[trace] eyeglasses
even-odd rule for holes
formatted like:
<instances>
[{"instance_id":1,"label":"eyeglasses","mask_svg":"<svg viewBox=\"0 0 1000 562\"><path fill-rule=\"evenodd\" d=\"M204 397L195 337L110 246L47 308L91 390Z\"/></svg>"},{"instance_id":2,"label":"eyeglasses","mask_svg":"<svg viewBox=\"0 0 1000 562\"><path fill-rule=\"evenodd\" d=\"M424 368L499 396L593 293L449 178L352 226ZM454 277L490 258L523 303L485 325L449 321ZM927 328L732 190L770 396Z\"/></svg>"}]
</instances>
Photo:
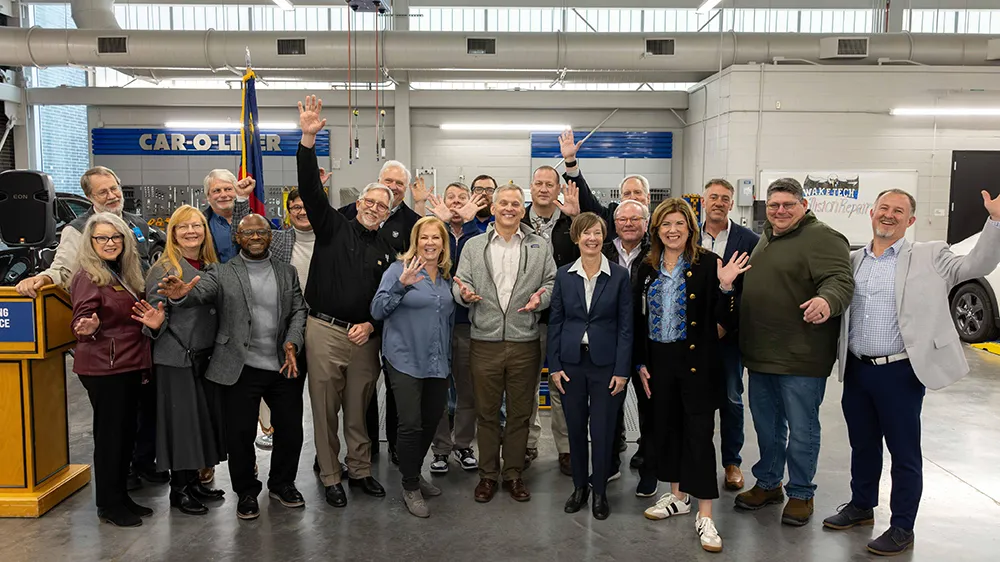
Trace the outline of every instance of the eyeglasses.
<instances>
[{"instance_id":1,"label":"eyeglasses","mask_svg":"<svg viewBox=\"0 0 1000 562\"><path fill-rule=\"evenodd\" d=\"M637 225L642 223L645 219L641 217L620 217L615 219L615 223L623 225L628 224L635 224Z\"/></svg>"},{"instance_id":2,"label":"eyeglasses","mask_svg":"<svg viewBox=\"0 0 1000 562\"><path fill-rule=\"evenodd\" d=\"M110 242L114 242L116 244L122 243L124 240L124 235L120 234L118 234L111 236L103 236L105 235L92 236L92 239L100 245L106 245Z\"/></svg>"},{"instance_id":3,"label":"eyeglasses","mask_svg":"<svg viewBox=\"0 0 1000 562\"><path fill-rule=\"evenodd\" d=\"M256 236L262 238L267 238L270 234L270 229L256 229L254 230L239 230L238 233L240 235L247 238L252 238Z\"/></svg>"},{"instance_id":4,"label":"eyeglasses","mask_svg":"<svg viewBox=\"0 0 1000 562\"><path fill-rule=\"evenodd\" d=\"M121 187L116 185L109 188L96 192L91 193L92 197L98 199L102 200L107 198L113 194L121 194Z\"/></svg>"},{"instance_id":5,"label":"eyeglasses","mask_svg":"<svg viewBox=\"0 0 1000 562\"><path fill-rule=\"evenodd\" d=\"M388 212L389 208L387 205L369 198L362 198L361 200L369 209L374 208L380 213L384 213Z\"/></svg>"},{"instance_id":6,"label":"eyeglasses","mask_svg":"<svg viewBox=\"0 0 1000 562\"><path fill-rule=\"evenodd\" d=\"M298 205L293 205L288 208L289 212L292 213L298 213L303 212L305 211L305 207L301 204L296 204Z\"/></svg>"},{"instance_id":7,"label":"eyeglasses","mask_svg":"<svg viewBox=\"0 0 1000 562\"><path fill-rule=\"evenodd\" d=\"M484 187L475 187L472 189L472 193L477 194L487 194L492 195L495 191L496 188Z\"/></svg>"},{"instance_id":8,"label":"eyeglasses","mask_svg":"<svg viewBox=\"0 0 1000 562\"><path fill-rule=\"evenodd\" d=\"M405 188L406 186L405 182L401 180L394 180L389 178L385 178L381 180L382 184L388 187L396 186L401 188Z\"/></svg>"},{"instance_id":9,"label":"eyeglasses","mask_svg":"<svg viewBox=\"0 0 1000 562\"><path fill-rule=\"evenodd\" d=\"M180 224L175 227L175 230L179 233L183 233L193 231L200 231L204 230L204 224L200 223Z\"/></svg>"},{"instance_id":10,"label":"eyeglasses","mask_svg":"<svg viewBox=\"0 0 1000 562\"><path fill-rule=\"evenodd\" d=\"M776 211L780 208L786 210L790 210L801 204L798 200L793 202L775 203L767 203L766 207L768 211Z\"/></svg>"}]
</instances>

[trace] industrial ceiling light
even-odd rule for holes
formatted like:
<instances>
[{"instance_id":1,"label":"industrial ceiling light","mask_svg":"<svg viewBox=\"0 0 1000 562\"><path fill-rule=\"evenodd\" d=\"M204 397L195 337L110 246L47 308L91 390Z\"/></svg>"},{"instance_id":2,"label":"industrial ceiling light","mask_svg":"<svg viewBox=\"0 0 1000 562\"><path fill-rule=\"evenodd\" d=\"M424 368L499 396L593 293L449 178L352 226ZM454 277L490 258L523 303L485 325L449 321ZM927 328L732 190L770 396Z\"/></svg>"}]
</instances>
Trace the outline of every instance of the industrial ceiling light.
<instances>
[{"instance_id":1,"label":"industrial ceiling light","mask_svg":"<svg viewBox=\"0 0 1000 562\"><path fill-rule=\"evenodd\" d=\"M705 0L701 5L695 12L700 15L705 15L717 6L723 1L721 0Z\"/></svg>"},{"instance_id":2,"label":"industrial ceiling light","mask_svg":"<svg viewBox=\"0 0 1000 562\"><path fill-rule=\"evenodd\" d=\"M291 11L295 9L294 5L288 0L272 0L272 2L280 8L285 11Z\"/></svg>"},{"instance_id":3,"label":"industrial ceiling light","mask_svg":"<svg viewBox=\"0 0 1000 562\"><path fill-rule=\"evenodd\" d=\"M442 130L473 131L527 131L542 132L553 131L560 132L569 129L571 126L564 124L554 124L500 123L447 123L439 125Z\"/></svg>"},{"instance_id":4,"label":"industrial ceiling light","mask_svg":"<svg viewBox=\"0 0 1000 562\"><path fill-rule=\"evenodd\" d=\"M233 130L235 131L241 129L241 123L237 122L223 121L166 121L163 126L172 129L184 129L207 130L216 129ZM263 121L259 123L259 128L263 130L293 130L298 128L298 124L291 122L269 122Z\"/></svg>"},{"instance_id":5,"label":"industrial ceiling light","mask_svg":"<svg viewBox=\"0 0 1000 562\"><path fill-rule=\"evenodd\" d=\"M918 107L914 108L894 108L890 110L890 115L897 116L1000 116L1000 108L996 107L966 108L953 108L935 107L921 108Z\"/></svg>"}]
</instances>

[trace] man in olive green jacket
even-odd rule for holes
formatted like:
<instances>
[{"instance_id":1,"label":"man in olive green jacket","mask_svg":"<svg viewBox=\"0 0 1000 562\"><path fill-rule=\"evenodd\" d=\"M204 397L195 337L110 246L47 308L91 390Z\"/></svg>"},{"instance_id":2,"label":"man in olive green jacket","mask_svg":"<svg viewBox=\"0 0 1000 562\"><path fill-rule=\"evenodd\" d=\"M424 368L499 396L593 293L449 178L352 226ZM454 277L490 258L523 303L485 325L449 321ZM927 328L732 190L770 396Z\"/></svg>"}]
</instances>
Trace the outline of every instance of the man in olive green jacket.
<instances>
[{"instance_id":1,"label":"man in olive green jacket","mask_svg":"<svg viewBox=\"0 0 1000 562\"><path fill-rule=\"evenodd\" d=\"M740 347L749 375L748 397L760 450L760 460L751 470L757 481L752 489L737 496L737 508L753 510L784 501L782 483L786 462L789 474L788 493L789 499L782 516L782 523L799 526L806 524L813 512L814 483L820 445L819 410L837 354L839 322L829 320L842 314L850 305L854 289L854 281L849 256L849 243L843 235L818 220L808 207L801 185L793 178L775 180L768 188L766 205L768 221L762 236L751 257L752 269L745 274L740 313Z\"/></svg>"}]
</instances>

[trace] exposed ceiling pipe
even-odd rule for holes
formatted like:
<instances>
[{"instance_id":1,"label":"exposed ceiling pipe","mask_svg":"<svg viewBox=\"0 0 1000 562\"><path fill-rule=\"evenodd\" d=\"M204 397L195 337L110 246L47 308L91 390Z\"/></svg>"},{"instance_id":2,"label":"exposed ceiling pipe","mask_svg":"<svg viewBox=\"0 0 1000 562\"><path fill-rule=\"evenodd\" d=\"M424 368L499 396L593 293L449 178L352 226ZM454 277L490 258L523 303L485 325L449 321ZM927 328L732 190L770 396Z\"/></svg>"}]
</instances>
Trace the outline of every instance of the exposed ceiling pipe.
<instances>
[{"instance_id":1,"label":"exposed ceiling pipe","mask_svg":"<svg viewBox=\"0 0 1000 562\"><path fill-rule=\"evenodd\" d=\"M114 0L70 0L71 8L71 15L75 24L78 29L98 30L118 32L122 30L113 12ZM158 82L161 79L149 70L138 70L127 68L118 69L136 78L154 82Z\"/></svg>"}]
</instances>

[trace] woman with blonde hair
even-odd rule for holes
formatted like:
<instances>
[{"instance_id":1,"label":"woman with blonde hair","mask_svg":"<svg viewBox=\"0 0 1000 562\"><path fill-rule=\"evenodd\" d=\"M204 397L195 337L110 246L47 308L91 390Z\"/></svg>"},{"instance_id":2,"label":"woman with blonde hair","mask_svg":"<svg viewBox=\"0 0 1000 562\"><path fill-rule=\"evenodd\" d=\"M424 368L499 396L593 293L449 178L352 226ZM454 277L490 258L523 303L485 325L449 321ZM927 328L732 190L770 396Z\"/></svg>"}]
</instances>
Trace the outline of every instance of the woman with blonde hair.
<instances>
[{"instance_id":1,"label":"woman with blonde hair","mask_svg":"<svg viewBox=\"0 0 1000 562\"><path fill-rule=\"evenodd\" d=\"M73 369L86 389L93 408L94 476L96 502L100 520L122 527L134 527L142 524L141 517L151 516L153 511L134 502L127 493L127 478L136 436L139 392L151 366L149 339L142 332L143 325L151 329L158 329L164 319L163 306L154 307L142 300L143 282L135 235L121 218L111 213L104 212L91 215L83 229L82 240L77 257L77 271L71 283L73 310L72 328L77 340Z\"/></svg>"},{"instance_id":2,"label":"woman with blonde hair","mask_svg":"<svg viewBox=\"0 0 1000 562\"><path fill-rule=\"evenodd\" d=\"M396 397L399 422L397 448L402 476L403 498L408 510L417 517L429 517L424 497L440 495L441 491L421 477L422 465L446 406L451 358L451 347L455 308L451 293L451 264L448 233L445 224L437 217L424 217L412 228L410 249L386 270L371 305L372 318L383 323L382 349L386 362L385 367L389 382Z\"/></svg>"},{"instance_id":3,"label":"woman with blonde hair","mask_svg":"<svg viewBox=\"0 0 1000 562\"><path fill-rule=\"evenodd\" d=\"M153 361L157 382L157 420L156 461L158 471L170 470L170 504L186 514L201 515L208 513L208 508L201 502L221 499L224 491L206 488L198 478L198 469L213 467L226 458L221 399L217 385L203 377L215 341L218 315L213 304L186 307L171 307L160 328L143 330L153 339ZM203 213L190 205L183 205L174 212L168 223L166 247L160 259L151 267L146 279L146 291L152 304L169 305L168 300L157 291L159 281L171 274L190 281L219 262L214 247L211 233Z\"/></svg>"}]
</instances>

